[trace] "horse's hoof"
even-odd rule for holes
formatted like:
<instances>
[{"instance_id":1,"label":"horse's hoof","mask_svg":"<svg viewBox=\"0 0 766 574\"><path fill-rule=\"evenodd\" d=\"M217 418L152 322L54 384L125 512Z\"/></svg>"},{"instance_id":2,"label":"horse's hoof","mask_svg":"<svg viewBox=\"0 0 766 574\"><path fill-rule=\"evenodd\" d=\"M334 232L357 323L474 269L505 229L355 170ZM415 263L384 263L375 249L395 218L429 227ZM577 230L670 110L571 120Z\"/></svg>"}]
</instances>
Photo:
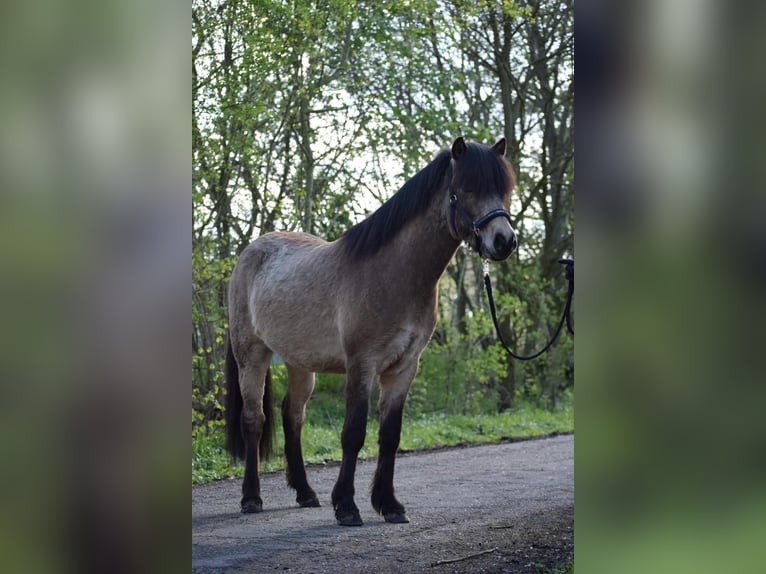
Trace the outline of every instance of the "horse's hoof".
<instances>
[{"instance_id":1,"label":"horse's hoof","mask_svg":"<svg viewBox=\"0 0 766 574\"><path fill-rule=\"evenodd\" d=\"M306 508L313 508L321 506L319 501L316 495L312 495L304 499L297 501L301 507Z\"/></svg>"},{"instance_id":2,"label":"horse's hoof","mask_svg":"<svg viewBox=\"0 0 766 574\"><path fill-rule=\"evenodd\" d=\"M354 510L355 511L336 511L336 518L338 525L345 526L362 526L363 522L360 515L358 511Z\"/></svg>"},{"instance_id":3,"label":"horse's hoof","mask_svg":"<svg viewBox=\"0 0 766 574\"><path fill-rule=\"evenodd\" d=\"M393 512L391 513L384 514L384 518L386 522L393 523L408 523L410 522L408 518L404 512L398 513L400 512Z\"/></svg>"},{"instance_id":4,"label":"horse's hoof","mask_svg":"<svg viewBox=\"0 0 766 574\"><path fill-rule=\"evenodd\" d=\"M241 513L247 514L250 513L260 513L263 509L263 505L261 501L249 501L241 503Z\"/></svg>"}]
</instances>

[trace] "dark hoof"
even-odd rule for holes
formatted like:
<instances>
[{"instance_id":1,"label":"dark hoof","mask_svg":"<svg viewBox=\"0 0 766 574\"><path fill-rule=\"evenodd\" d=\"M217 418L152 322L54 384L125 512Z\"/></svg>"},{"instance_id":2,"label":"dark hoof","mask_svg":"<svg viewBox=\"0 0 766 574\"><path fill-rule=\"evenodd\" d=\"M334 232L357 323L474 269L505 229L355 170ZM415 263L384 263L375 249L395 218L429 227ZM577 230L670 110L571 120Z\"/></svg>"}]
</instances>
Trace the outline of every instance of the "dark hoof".
<instances>
[{"instance_id":1,"label":"dark hoof","mask_svg":"<svg viewBox=\"0 0 766 574\"><path fill-rule=\"evenodd\" d=\"M409 520L404 512L398 513L400 512L394 512L390 513L384 514L384 518L386 522L393 523L409 523Z\"/></svg>"},{"instance_id":2,"label":"dark hoof","mask_svg":"<svg viewBox=\"0 0 766 574\"><path fill-rule=\"evenodd\" d=\"M312 495L302 499L298 499L297 501L300 506L306 508L312 508L321 506L319 501L316 495Z\"/></svg>"},{"instance_id":3,"label":"dark hoof","mask_svg":"<svg viewBox=\"0 0 766 574\"><path fill-rule=\"evenodd\" d=\"M363 522L359 513L358 510L348 511L342 511L336 510L336 519L338 524L342 526L362 526Z\"/></svg>"},{"instance_id":4,"label":"dark hoof","mask_svg":"<svg viewBox=\"0 0 766 574\"><path fill-rule=\"evenodd\" d=\"M262 501L258 500L252 501L242 502L241 505L241 512L246 514L249 513L258 513L262 512L263 508Z\"/></svg>"}]
</instances>

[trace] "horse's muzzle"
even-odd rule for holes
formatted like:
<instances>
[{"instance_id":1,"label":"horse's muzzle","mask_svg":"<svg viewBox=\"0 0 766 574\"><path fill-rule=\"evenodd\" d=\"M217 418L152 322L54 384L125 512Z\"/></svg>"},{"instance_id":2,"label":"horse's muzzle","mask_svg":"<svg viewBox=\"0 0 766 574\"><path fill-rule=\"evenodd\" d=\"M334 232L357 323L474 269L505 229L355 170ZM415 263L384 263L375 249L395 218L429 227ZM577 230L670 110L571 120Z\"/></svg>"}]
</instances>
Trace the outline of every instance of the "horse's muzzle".
<instances>
[{"instance_id":1,"label":"horse's muzzle","mask_svg":"<svg viewBox=\"0 0 766 574\"><path fill-rule=\"evenodd\" d=\"M479 239L478 249L480 256L488 258L494 261L501 261L506 259L517 249L517 241L515 233L511 229L510 234L501 232L496 232L492 238L490 245Z\"/></svg>"}]
</instances>

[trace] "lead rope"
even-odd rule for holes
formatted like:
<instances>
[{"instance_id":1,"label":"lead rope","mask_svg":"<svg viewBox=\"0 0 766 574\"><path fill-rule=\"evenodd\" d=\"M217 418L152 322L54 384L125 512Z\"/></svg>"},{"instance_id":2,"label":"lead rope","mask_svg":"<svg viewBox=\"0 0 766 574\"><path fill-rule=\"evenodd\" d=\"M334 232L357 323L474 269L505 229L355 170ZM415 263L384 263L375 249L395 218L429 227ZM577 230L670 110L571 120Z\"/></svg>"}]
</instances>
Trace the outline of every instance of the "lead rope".
<instances>
[{"instance_id":1,"label":"lead rope","mask_svg":"<svg viewBox=\"0 0 766 574\"><path fill-rule=\"evenodd\" d=\"M491 316L499 340L506 352L516 359L523 360L531 360L536 358L546 352L554 343L561 331L566 321L568 331L574 335L571 319L571 307L574 289L574 261L571 259L560 259L559 263L566 265L565 272L568 283L568 289L567 298L563 313L558 325L554 334L547 344L540 351L528 356L520 356L513 352L504 341L498 324L489 273L489 262L485 259L483 261L484 283L488 298Z\"/></svg>"}]
</instances>

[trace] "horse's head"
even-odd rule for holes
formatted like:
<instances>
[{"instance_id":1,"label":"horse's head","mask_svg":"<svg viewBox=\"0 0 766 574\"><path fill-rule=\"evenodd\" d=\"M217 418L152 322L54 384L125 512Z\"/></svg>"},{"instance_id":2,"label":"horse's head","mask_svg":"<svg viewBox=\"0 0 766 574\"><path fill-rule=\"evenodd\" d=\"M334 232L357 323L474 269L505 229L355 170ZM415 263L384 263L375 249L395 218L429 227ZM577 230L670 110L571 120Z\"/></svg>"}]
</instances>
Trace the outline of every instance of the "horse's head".
<instances>
[{"instance_id":1,"label":"horse's head","mask_svg":"<svg viewBox=\"0 0 766 574\"><path fill-rule=\"evenodd\" d=\"M466 142L459 136L451 147L451 173L449 177L449 229L454 238L466 242L483 257L498 261L508 258L517 247L516 235L512 227L508 209L515 179L512 167L505 157L505 138L501 139L492 147Z\"/></svg>"}]
</instances>

